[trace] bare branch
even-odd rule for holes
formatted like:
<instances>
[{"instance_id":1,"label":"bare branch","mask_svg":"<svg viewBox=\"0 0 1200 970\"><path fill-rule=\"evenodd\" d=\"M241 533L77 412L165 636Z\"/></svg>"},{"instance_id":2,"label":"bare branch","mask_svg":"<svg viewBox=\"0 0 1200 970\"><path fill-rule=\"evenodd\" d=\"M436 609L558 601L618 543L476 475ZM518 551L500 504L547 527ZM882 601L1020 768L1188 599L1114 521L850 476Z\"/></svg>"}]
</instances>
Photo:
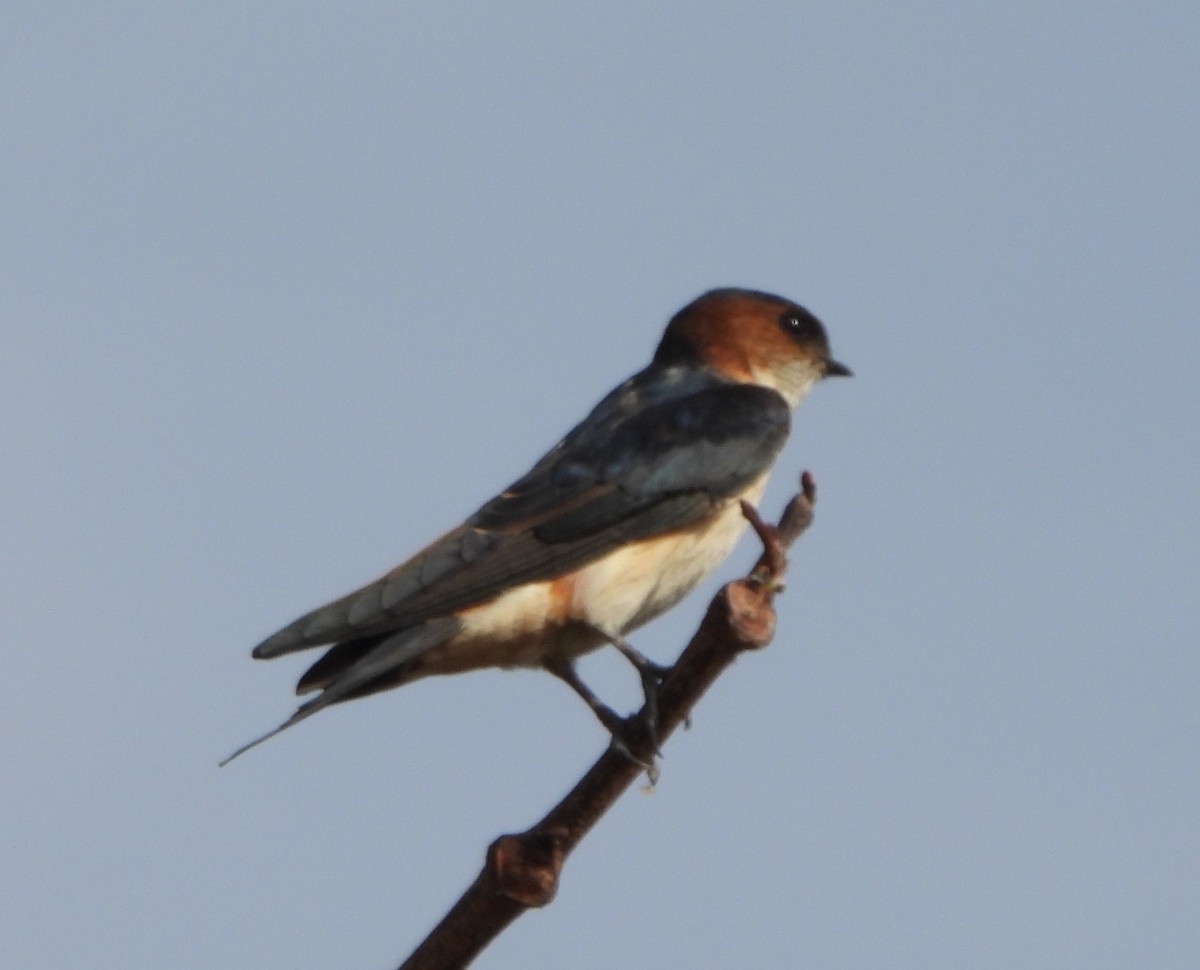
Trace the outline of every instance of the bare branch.
<instances>
[{"instance_id":1,"label":"bare branch","mask_svg":"<svg viewBox=\"0 0 1200 970\"><path fill-rule=\"evenodd\" d=\"M464 894L399 970L453 970L467 966L504 928L527 909L547 905L556 894L558 877L566 857L644 769L627 755L611 749L601 757L566 796L540 821L523 833L502 836L489 846L484 867ZM662 683L658 695L658 742L660 746L688 716L690 711L718 676L743 651L767 646L773 635L776 621L771 599L782 587L787 550L811 524L816 494L814 478L806 471L801 477L801 492L788 503L778 525L765 524L752 506L743 502L743 512L764 544L764 552L748 578L726 584L712 601L698 630ZM630 718L630 755L646 763L652 762L656 747L637 714Z\"/></svg>"}]
</instances>

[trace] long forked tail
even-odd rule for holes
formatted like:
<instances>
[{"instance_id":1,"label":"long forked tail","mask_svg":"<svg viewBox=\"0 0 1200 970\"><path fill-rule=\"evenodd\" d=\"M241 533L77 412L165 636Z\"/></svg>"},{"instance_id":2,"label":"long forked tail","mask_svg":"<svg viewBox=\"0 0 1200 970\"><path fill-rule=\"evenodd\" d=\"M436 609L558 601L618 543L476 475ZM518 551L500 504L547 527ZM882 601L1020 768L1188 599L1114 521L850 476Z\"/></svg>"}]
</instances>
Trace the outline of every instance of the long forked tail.
<instances>
[{"instance_id":1,"label":"long forked tail","mask_svg":"<svg viewBox=\"0 0 1200 970\"><path fill-rule=\"evenodd\" d=\"M331 705L370 692L378 686L395 686L403 667L423 652L446 641L458 630L460 623L455 616L427 621L420 625L386 636L329 680L319 695L301 705L287 720L272 730L240 747L218 764L222 767L254 747Z\"/></svg>"},{"instance_id":2,"label":"long forked tail","mask_svg":"<svg viewBox=\"0 0 1200 970\"><path fill-rule=\"evenodd\" d=\"M300 706L292 716L275 728L243 745L218 763L218 767L223 767L251 749L273 737L316 712L323 697L319 696ZM323 704L319 706L327 706Z\"/></svg>"}]
</instances>

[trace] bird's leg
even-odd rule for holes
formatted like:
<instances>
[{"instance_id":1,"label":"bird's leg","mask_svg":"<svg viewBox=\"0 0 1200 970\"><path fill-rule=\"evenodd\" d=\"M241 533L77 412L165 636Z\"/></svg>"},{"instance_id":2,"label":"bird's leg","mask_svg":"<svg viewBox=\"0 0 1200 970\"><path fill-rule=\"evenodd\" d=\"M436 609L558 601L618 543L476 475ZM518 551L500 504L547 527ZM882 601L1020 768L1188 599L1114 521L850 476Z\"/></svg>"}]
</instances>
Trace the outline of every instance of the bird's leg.
<instances>
[{"instance_id":1,"label":"bird's leg","mask_svg":"<svg viewBox=\"0 0 1200 970\"><path fill-rule=\"evenodd\" d=\"M612 708L602 702L597 696L580 678L572 662L559 656L550 656L545 659L543 665L545 669L563 681L585 701L604 726L616 737L623 729L624 721Z\"/></svg>"},{"instance_id":2,"label":"bird's leg","mask_svg":"<svg viewBox=\"0 0 1200 970\"><path fill-rule=\"evenodd\" d=\"M672 668L656 663L648 658L630 644L622 637L604 634L605 638L623 654L635 667L643 677L649 676L657 687L666 676Z\"/></svg>"},{"instance_id":3,"label":"bird's leg","mask_svg":"<svg viewBox=\"0 0 1200 970\"><path fill-rule=\"evenodd\" d=\"M652 784L657 779L658 770L652 761L647 763L633 754L628 742L628 723L607 705L603 703L589 687L580 678L571 660L558 656L552 656L545 659L543 665L545 669L567 684L577 695L581 697L609 732L611 736L613 748L630 760L646 770Z\"/></svg>"},{"instance_id":4,"label":"bird's leg","mask_svg":"<svg viewBox=\"0 0 1200 970\"><path fill-rule=\"evenodd\" d=\"M641 717L648 733L656 756L661 754L658 745L657 731L658 723L658 689L669 669L650 660L621 637L614 637L609 640L635 668L639 675L643 689L644 703Z\"/></svg>"},{"instance_id":5,"label":"bird's leg","mask_svg":"<svg viewBox=\"0 0 1200 970\"><path fill-rule=\"evenodd\" d=\"M650 739L655 756L661 755L658 745L657 731L658 721L658 688L671 669L652 661L626 641L622 636L596 628L596 632L620 651L623 656L635 667L641 680L645 702L640 717Z\"/></svg>"}]
</instances>

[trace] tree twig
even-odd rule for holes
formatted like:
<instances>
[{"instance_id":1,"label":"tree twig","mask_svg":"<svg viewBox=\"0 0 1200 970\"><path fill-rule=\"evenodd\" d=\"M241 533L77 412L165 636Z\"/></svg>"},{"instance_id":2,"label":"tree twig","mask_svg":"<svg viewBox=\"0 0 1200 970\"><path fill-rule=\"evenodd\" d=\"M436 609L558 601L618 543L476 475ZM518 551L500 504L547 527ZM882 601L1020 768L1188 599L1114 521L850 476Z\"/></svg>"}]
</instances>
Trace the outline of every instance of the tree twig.
<instances>
[{"instance_id":1,"label":"tree twig","mask_svg":"<svg viewBox=\"0 0 1200 970\"><path fill-rule=\"evenodd\" d=\"M563 861L644 769L626 754L609 749L547 816L523 833L501 836L488 847L485 864L473 883L399 970L454 970L467 966L500 932L527 909L544 906L554 898ZM782 587L788 549L811 524L817 489L811 473L801 475L801 491L789 503L777 525L766 524L752 506L743 502L743 512L764 544L763 553L748 578L725 585L710 604L701 625L659 687L657 740L660 746L687 717L694 704L741 652L766 646L773 636L776 621L771 599ZM635 714L630 720L630 755L648 764L654 759L655 740L637 726L644 724Z\"/></svg>"}]
</instances>

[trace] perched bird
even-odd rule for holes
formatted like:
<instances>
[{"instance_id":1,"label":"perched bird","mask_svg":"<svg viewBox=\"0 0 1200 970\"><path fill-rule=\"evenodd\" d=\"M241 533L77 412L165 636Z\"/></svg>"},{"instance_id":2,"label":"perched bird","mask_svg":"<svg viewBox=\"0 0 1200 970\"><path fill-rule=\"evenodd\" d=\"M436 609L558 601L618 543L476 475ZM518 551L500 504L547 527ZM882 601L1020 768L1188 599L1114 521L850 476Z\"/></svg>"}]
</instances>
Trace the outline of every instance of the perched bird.
<instances>
[{"instance_id":1,"label":"perched bird","mask_svg":"<svg viewBox=\"0 0 1200 970\"><path fill-rule=\"evenodd\" d=\"M328 706L428 677L487 667L542 667L563 680L585 700L620 745L625 722L595 696L576 674L574 659L605 644L614 644L638 669L649 703L663 671L627 644L625 635L672 607L725 558L747 525L738 500L757 501L790 428L790 414L818 379L852 373L831 357L826 332L818 319L796 303L763 292L733 288L708 291L672 317L649 366L613 390L524 476L456 527L373 583L299 618L254 648L255 659L333 644L298 681L297 694L320 691L278 728L244 746L222 763Z\"/></svg>"}]
</instances>

